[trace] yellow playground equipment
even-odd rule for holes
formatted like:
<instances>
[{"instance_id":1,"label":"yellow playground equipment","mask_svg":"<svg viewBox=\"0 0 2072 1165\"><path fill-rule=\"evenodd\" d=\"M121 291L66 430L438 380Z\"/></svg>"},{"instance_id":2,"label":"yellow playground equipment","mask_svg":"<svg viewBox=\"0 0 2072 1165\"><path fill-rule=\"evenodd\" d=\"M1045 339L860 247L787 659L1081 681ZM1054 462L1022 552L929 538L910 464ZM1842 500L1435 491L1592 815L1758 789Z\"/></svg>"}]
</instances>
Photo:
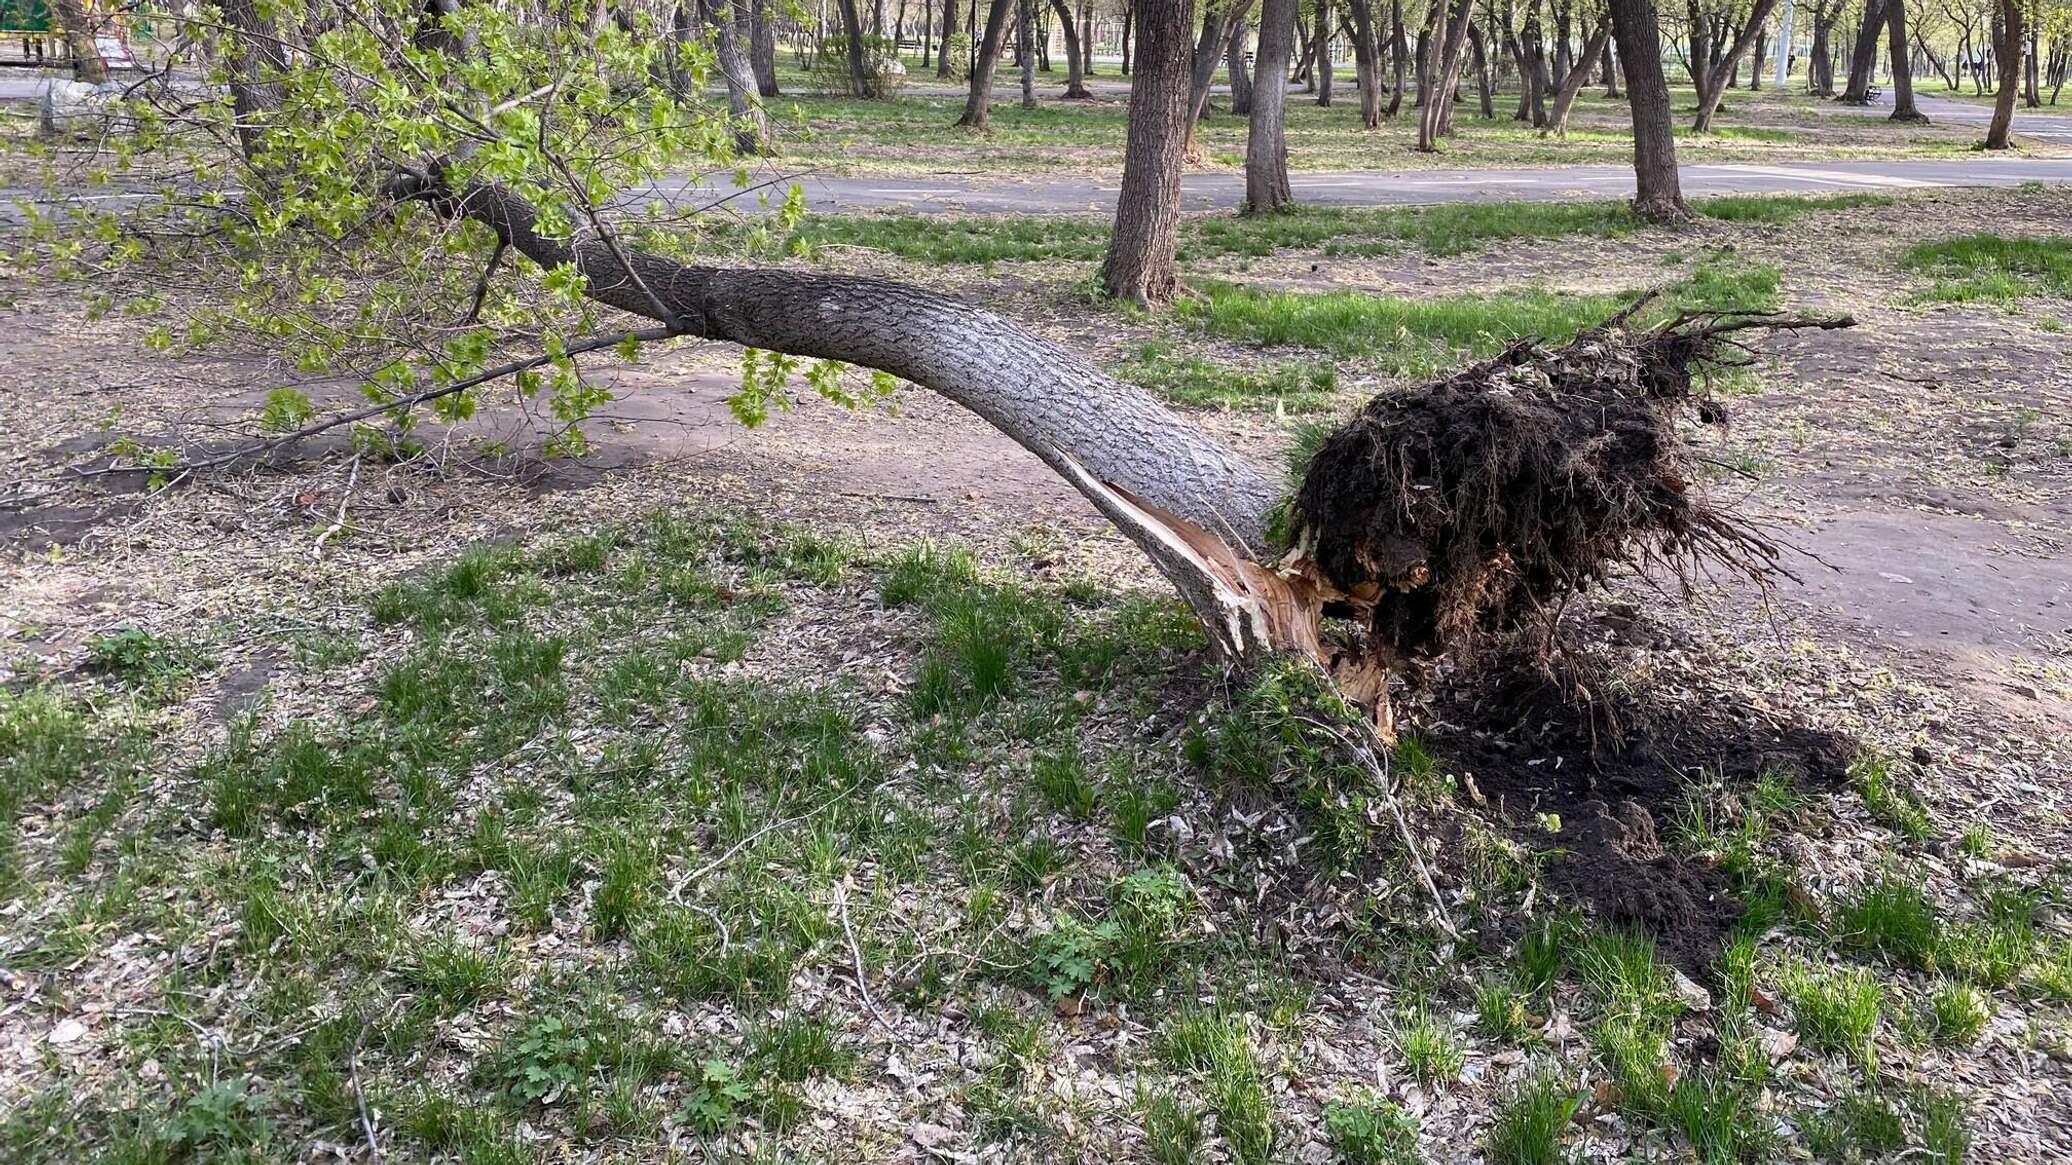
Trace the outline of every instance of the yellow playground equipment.
<instances>
[{"instance_id":1,"label":"yellow playground equipment","mask_svg":"<svg viewBox=\"0 0 2072 1165\"><path fill-rule=\"evenodd\" d=\"M71 47L52 11L49 0L0 0L0 66L67 68L73 67ZM134 65L129 46L124 6L119 0L80 0L99 53L110 69Z\"/></svg>"}]
</instances>

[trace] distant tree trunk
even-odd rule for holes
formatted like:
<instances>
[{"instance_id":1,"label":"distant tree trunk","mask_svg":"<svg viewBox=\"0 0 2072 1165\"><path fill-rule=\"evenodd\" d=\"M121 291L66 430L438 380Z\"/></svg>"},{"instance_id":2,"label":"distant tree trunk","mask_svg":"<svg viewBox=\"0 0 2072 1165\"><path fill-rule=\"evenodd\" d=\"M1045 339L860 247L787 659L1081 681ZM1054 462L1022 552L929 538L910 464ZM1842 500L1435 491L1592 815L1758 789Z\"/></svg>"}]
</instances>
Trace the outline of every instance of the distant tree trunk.
<instances>
[{"instance_id":1,"label":"distant tree trunk","mask_svg":"<svg viewBox=\"0 0 2072 1165\"><path fill-rule=\"evenodd\" d=\"M938 78L948 78L952 76L954 67L949 48L958 31L957 18L960 0L944 0L944 8L941 29L941 50L938 54L937 73Z\"/></svg>"},{"instance_id":2,"label":"distant tree trunk","mask_svg":"<svg viewBox=\"0 0 2072 1165\"><path fill-rule=\"evenodd\" d=\"M1132 50L1133 46L1135 5L1134 0L1128 0L1124 5L1120 35L1120 74L1126 77L1132 74Z\"/></svg>"},{"instance_id":3,"label":"distant tree trunk","mask_svg":"<svg viewBox=\"0 0 2072 1165\"><path fill-rule=\"evenodd\" d=\"M1076 23L1066 0L1051 0L1053 10L1058 17L1064 41L1068 68L1067 86L1064 95L1066 99L1088 99L1092 94L1085 88L1083 77L1083 58L1081 52L1081 29Z\"/></svg>"},{"instance_id":4,"label":"distant tree trunk","mask_svg":"<svg viewBox=\"0 0 2072 1165\"><path fill-rule=\"evenodd\" d=\"M1813 37L1808 55L1808 91L1813 96L1834 97L1831 40L1831 29L1843 10L1842 0L1836 0L1831 8L1825 3L1816 6L1813 21Z\"/></svg>"},{"instance_id":5,"label":"distant tree trunk","mask_svg":"<svg viewBox=\"0 0 2072 1165\"><path fill-rule=\"evenodd\" d=\"M1037 107L1035 84L1036 58L1033 29L1035 0L1017 0L1017 52L1020 59L1022 109L1033 109Z\"/></svg>"},{"instance_id":6,"label":"distant tree trunk","mask_svg":"<svg viewBox=\"0 0 2072 1165\"><path fill-rule=\"evenodd\" d=\"M1557 93L1550 117L1549 133L1565 136L1570 111L1582 87L1587 83L1589 70L1586 64L1577 64L1564 80ZM1610 38L1611 29L1608 17L1601 17L1589 32L1579 62L1590 62L1597 58Z\"/></svg>"},{"instance_id":7,"label":"distant tree trunk","mask_svg":"<svg viewBox=\"0 0 2072 1165\"><path fill-rule=\"evenodd\" d=\"M1894 91L1894 111L1890 118L1895 121L1924 123L1928 120L1916 107L1911 78L1910 41L1908 36L1904 0L1885 0L1889 33L1888 46Z\"/></svg>"},{"instance_id":8,"label":"distant tree trunk","mask_svg":"<svg viewBox=\"0 0 2072 1165\"><path fill-rule=\"evenodd\" d=\"M1180 180L1190 126L1191 48L1189 41L1195 18L1194 0L1134 0L1138 39L1137 68L1129 104L1124 163L1115 227L1101 274L1107 295L1145 306L1169 303L1177 288L1176 254L1180 204Z\"/></svg>"},{"instance_id":9,"label":"distant tree trunk","mask_svg":"<svg viewBox=\"0 0 2072 1165\"><path fill-rule=\"evenodd\" d=\"M759 95L767 98L781 95L775 68L775 39L764 0L748 0L749 58Z\"/></svg>"},{"instance_id":10,"label":"distant tree trunk","mask_svg":"<svg viewBox=\"0 0 2072 1165\"><path fill-rule=\"evenodd\" d=\"M1479 27L1471 22L1469 26L1469 41L1476 73L1480 115L1485 120L1493 120L1495 116L1489 56L1486 43L1486 38Z\"/></svg>"},{"instance_id":11,"label":"distant tree trunk","mask_svg":"<svg viewBox=\"0 0 2072 1165\"><path fill-rule=\"evenodd\" d=\"M1428 0L1428 8L1425 21L1420 30L1417 43L1417 88L1416 107L1422 110L1431 103L1437 81L1436 72L1438 62L1440 29L1444 21L1446 6L1445 0Z\"/></svg>"},{"instance_id":12,"label":"distant tree trunk","mask_svg":"<svg viewBox=\"0 0 2072 1165\"><path fill-rule=\"evenodd\" d=\"M2001 150L2010 148L2012 121L2021 81L2025 14L2022 0L1997 0L1998 39L1995 48L1998 58L1998 85L1992 116L1984 143L1986 149Z\"/></svg>"},{"instance_id":13,"label":"distant tree trunk","mask_svg":"<svg viewBox=\"0 0 2072 1165\"><path fill-rule=\"evenodd\" d=\"M845 29L848 64L852 95L867 98L877 97L875 81L869 76L863 43L862 19L856 0L839 0L839 8Z\"/></svg>"},{"instance_id":14,"label":"distant tree trunk","mask_svg":"<svg viewBox=\"0 0 2072 1165\"><path fill-rule=\"evenodd\" d=\"M1658 17L1652 0L1610 0L1610 12L1619 58L1625 68L1628 99L1632 114L1635 148L1636 195L1633 206L1637 216L1650 222L1673 223L1686 221L1692 216L1681 195L1668 90L1662 66Z\"/></svg>"},{"instance_id":15,"label":"distant tree trunk","mask_svg":"<svg viewBox=\"0 0 2072 1165\"><path fill-rule=\"evenodd\" d=\"M1002 56L1007 25L1011 19L1016 0L991 0L986 23L976 62L971 72L966 108L956 124L963 127L982 129L989 127L991 97L995 74Z\"/></svg>"},{"instance_id":16,"label":"distant tree trunk","mask_svg":"<svg viewBox=\"0 0 2072 1165\"><path fill-rule=\"evenodd\" d=\"M1349 0L1349 9L1352 17L1356 68L1356 81L1360 102L1362 128L1372 129L1379 127L1381 110L1378 39L1372 12L1371 0Z\"/></svg>"},{"instance_id":17,"label":"distant tree trunk","mask_svg":"<svg viewBox=\"0 0 2072 1165\"><path fill-rule=\"evenodd\" d=\"M99 85L109 80L109 74L106 63L98 49L94 33L80 0L52 0L51 13L62 34L73 61L75 76L81 82Z\"/></svg>"},{"instance_id":18,"label":"distant tree trunk","mask_svg":"<svg viewBox=\"0 0 2072 1165\"><path fill-rule=\"evenodd\" d=\"M1092 0L1082 0L1079 19L1081 51L1081 67L1082 77L1093 76L1094 70L1095 17Z\"/></svg>"},{"instance_id":19,"label":"distant tree trunk","mask_svg":"<svg viewBox=\"0 0 2072 1165\"><path fill-rule=\"evenodd\" d=\"M1760 91L1762 74L1766 58L1767 28L1758 28L1752 51L1749 57L1750 68L1749 89L1752 92Z\"/></svg>"},{"instance_id":20,"label":"distant tree trunk","mask_svg":"<svg viewBox=\"0 0 2072 1165\"><path fill-rule=\"evenodd\" d=\"M1250 115L1246 162L1246 212L1261 213L1282 209L1293 202L1287 166L1284 124L1288 69L1299 0L1264 0L1261 16L1252 109Z\"/></svg>"},{"instance_id":21,"label":"distant tree trunk","mask_svg":"<svg viewBox=\"0 0 2072 1165\"><path fill-rule=\"evenodd\" d=\"M1330 107L1333 95L1333 64L1330 44L1332 37L1332 14L1330 0L1316 0L1315 34L1313 40L1316 55L1317 103L1320 107Z\"/></svg>"},{"instance_id":22,"label":"distant tree trunk","mask_svg":"<svg viewBox=\"0 0 2072 1165\"><path fill-rule=\"evenodd\" d=\"M261 12L257 0L224 0L219 5L223 20L233 33L231 50L236 56L228 85L241 148L248 161L256 159L261 148L267 119L281 108L284 97L283 79L289 68L285 49L269 16Z\"/></svg>"},{"instance_id":23,"label":"distant tree trunk","mask_svg":"<svg viewBox=\"0 0 2072 1165\"><path fill-rule=\"evenodd\" d=\"M1869 92L1875 67L1880 35L1886 28L1885 0L1865 0L1863 20L1854 43L1848 77L1843 94L1838 100L1843 104L1864 105L1870 102Z\"/></svg>"},{"instance_id":24,"label":"distant tree trunk","mask_svg":"<svg viewBox=\"0 0 2072 1165\"><path fill-rule=\"evenodd\" d=\"M1253 0L1226 0L1217 7L1209 10L1203 16L1199 39L1189 56L1189 92L1186 148L1192 154L1194 128L1205 114L1215 69L1225 55L1228 43L1236 27L1244 21Z\"/></svg>"},{"instance_id":25,"label":"distant tree trunk","mask_svg":"<svg viewBox=\"0 0 2072 1165\"><path fill-rule=\"evenodd\" d=\"M1406 81L1409 58L1408 43L1403 19L1402 0L1391 0L1391 22L1390 45L1393 78L1390 93L1390 102L1384 114L1391 119L1396 116L1401 107Z\"/></svg>"},{"instance_id":26,"label":"distant tree trunk","mask_svg":"<svg viewBox=\"0 0 2072 1165\"><path fill-rule=\"evenodd\" d=\"M736 148L739 153L752 156L762 153L768 140L768 124L756 95L756 83L748 56L742 49L730 0L698 0L702 19L712 35L715 55L728 96L730 113L735 125Z\"/></svg>"},{"instance_id":27,"label":"distant tree trunk","mask_svg":"<svg viewBox=\"0 0 2072 1165\"><path fill-rule=\"evenodd\" d=\"M1460 73L1464 62L1467 31L1473 16L1473 0L1455 0L1456 10L1451 21L1446 22L1436 85L1431 101L1421 113L1418 149L1424 152L1436 150L1438 138L1449 132L1452 109L1455 103Z\"/></svg>"},{"instance_id":28,"label":"distant tree trunk","mask_svg":"<svg viewBox=\"0 0 2072 1165\"><path fill-rule=\"evenodd\" d=\"M1603 54L1603 81L1605 89L1605 96L1609 99L1617 99L1622 96L1618 80L1619 70L1612 43L1607 42Z\"/></svg>"},{"instance_id":29,"label":"distant tree trunk","mask_svg":"<svg viewBox=\"0 0 2072 1165\"><path fill-rule=\"evenodd\" d=\"M1235 116L1250 116L1253 86L1250 69L1246 62L1249 26L1241 21L1236 24L1229 42L1226 57L1226 70L1229 76L1231 91L1231 113Z\"/></svg>"},{"instance_id":30,"label":"distant tree trunk","mask_svg":"<svg viewBox=\"0 0 2072 1165\"><path fill-rule=\"evenodd\" d=\"M2024 99L2026 106L2033 109L2041 106L2039 87L2038 48L2036 25L2032 22L2029 29L2028 48L2026 56L2026 85Z\"/></svg>"},{"instance_id":31,"label":"distant tree trunk","mask_svg":"<svg viewBox=\"0 0 2072 1165\"><path fill-rule=\"evenodd\" d=\"M1711 132L1712 123L1727 82L1737 74L1739 63L1774 8L1778 0L1755 0L1744 23L1730 45L1709 69L1696 70L1694 78L1698 83L1699 106L1694 128L1699 133Z\"/></svg>"}]
</instances>

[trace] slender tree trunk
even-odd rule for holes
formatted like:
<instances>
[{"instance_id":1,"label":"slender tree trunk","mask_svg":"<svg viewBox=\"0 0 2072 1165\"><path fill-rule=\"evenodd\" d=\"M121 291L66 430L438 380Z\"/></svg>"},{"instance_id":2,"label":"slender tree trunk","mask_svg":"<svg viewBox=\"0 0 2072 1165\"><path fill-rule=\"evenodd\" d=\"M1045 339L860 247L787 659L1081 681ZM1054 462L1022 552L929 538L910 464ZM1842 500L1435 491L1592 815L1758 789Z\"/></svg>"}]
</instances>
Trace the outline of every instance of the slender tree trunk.
<instances>
[{"instance_id":1,"label":"slender tree trunk","mask_svg":"<svg viewBox=\"0 0 2072 1165\"><path fill-rule=\"evenodd\" d=\"M1436 84L1431 100L1421 112L1418 146L1419 151L1430 152L1436 149L1438 140L1448 129L1452 109L1455 103L1467 36L1473 13L1472 0L1455 0L1453 19L1446 22Z\"/></svg>"},{"instance_id":2,"label":"slender tree trunk","mask_svg":"<svg viewBox=\"0 0 2072 1165\"><path fill-rule=\"evenodd\" d=\"M766 98L781 95L775 67L776 42L765 0L748 0L749 44L750 62L759 95Z\"/></svg>"},{"instance_id":3,"label":"slender tree trunk","mask_svg":"<svg viewBox=\"0 0 2072 1165\"><path fill-rule=\"evenodd\" d=\"M1034 49L1033 16L1034 0L1017 0L1017 54L1020 61L1022 108L1033 109L1037 107L1035 86L1036 56Z\"/></svg>"},{"instance_id":4,"label":"slender tree trunk","mask_svg":"<svg viewBox=\"0 0 2072 1165\"><path fill-rule=\"evenodd\" d=\"M1842 4L1838 0L1831 9L1824 6L1815 8L1813 24L1813 37L1808 57L1808 91L1812 96L1834 97L1833 73L1831 63L1831 30L1841 11Z\"/></svg>"},{"instance_id":5,"label":"slender tree trunk","mask_svg":"<svg viewBox=\"0 0 2072 1165\"><path fill-rule=\"evenodd\" d=\"M1115 228L1102 270L1102 283L1107 295L1145 306L1168 303L1177 290L1176 257L1179 225L1180 181L1190 125L1191 45L1195 13L1193 0L1136 0L1138 52L1129 110L1124 162Z\"/></svg>"},{"instance_id":6,"label":"slender tree trunk","mask_svg":"<svg viewBox=\"0 0 2072 1165\"><path fill-rule=\"evenodd\" d=\"M1057 15L1064 40L1068 71L1067 84L1064 96L1068 99L1088 99L1092 94L1086 89L1083 78L1084 59L1081 52L1081 38L1082 30L1076 23L1066 0L1051 0L1053 10Z\"/></svg>"},{"instance_id":7,"label":"slender tree trunk","mask_svg":"<svg viewBox=\"0 0 2072 1165\"><path fill-rule=\"evenodd\" d=\"M1362 128L1372 129L1379 127L1381 114L1378 36L1372 13L1372 0L1348 0L1353 26L1357 86L1360 100Z\"/></svg>"},{"instance_id":8,"label":"slender tree trunk","mask_svg":"<svg viewBox=\"0 0 2072 1165\"><path fill-rule=\"evenodd\" d=\"M1096 33L1096 18L1092 0L1083 0L1080 9L1079 18L1081 53L1081 67L1082 77L1094 76L1094 49Z\"/></svg>"},{"instance_id":9,"label":"slender tree trunk","mask_svg":"<svg viewBox=\"0 0 2072 1165\"><path fill-rule=\"evenodd\" d=\"M2011 147L2012 122L2022 75L2021 61L2025 37L2023 0L1997 0L1999 35L1996 50L1999 58L1998 85L1992 116L1984 143L1986 149L2003 150Z\"/></svg>"},{"instance_id":10,"label":"slender tree trunk","mask_svg":"<svg viewBox=\"0 0 2072 1165\"><path fill-rule=\"evenodd\" d=\"M1236 29L1245 19L1253 0L1227 0L1219 6L1203 13L1199 39L1193 47L1189 59L1188 117L1185 144L1188 154L1192 157L1194 130L1206 112L1215 69L1227 53L1228 44Z\"/></svg>"},{"instance_id":11,"label":"slender tree trunk","mask_svg":"<svg viewBox=\"0 0 2072 1165\"><path fill-rule=\"evenodd\" d=\"M1888 45L1893 84L1894 110L1890 119L1896 121L1925 123L1928 119L1917 110L1912 86L1911 66L1904 0L1887 0L1886 7L1889 36Z\"/></svg>"},{"instance_id":12,"label":"slender tree trunk","mask_svg":"<svg viewBox=\"0 0 2072 1165\"><path fill-rule=\"evenodd\" d=\"M229 86L239 142L248 161L255 161L262 147L266 121L280 109L285 96L282 81L290 65L274 24L260 9L256 0L223 0L218 6L232 34L232 50L236 55Z\"/></svg>"},{"instance_id":13,"label":"slender tree trunk","mask_svg":"<svg viewBox=\"0 0 2072 1165\"><path fill-rule=\"evenodd\" d=\"M1694 128L1698 132L1711 132L1712 122L1728 80L1737 75L1740 60L1755 40L1778 0L1755 0L1742 27L1730 45L1711 68L1705 71L1703 81L1699 87L1699 106Z\"/></svg>"},{"instance_id":14,"label":"slender tree trunk","mask_svg":"<svg viewBox=\"0 0 2072 1165\"><path fill-rule=\"evenodd\" d=\"M1122 23L1120 33L1120 59L1119 74L1126 77L1132 75L1132 52L1133 46L1135 5L1134 0L1126 0L1123 6Z\"/></svg>"},{"instance_id":15,"label":"slender tree trunk","mask_svg":"<svg viewBox=\"0 0 2072 1165\"><path fill-rule=\"evenodd\" d=\"M2024 98L2027 107L2032 109L2041 107L2039 87L2037 28L2032 22L2029 29L2028 48L2026 56L2026 86Z\"/></svg>"},{"instance_id":16,"label":"slender tree trunk","mask_svg":"<svg viewBox=\"0 0 2072 1165\"><path fill-rule=\"evenodd\" d=\"M1469 39L1476 73L1480 115L1485 120L1493 120L1495 116L1489 54L1485 36L1478 25L1471 23L1469 27Z\"/></svg>"},{"instance_id":17,"label":"slender tree trunk","mask_svg":"<svg viewBox=\"0 0 2072 1165\"><path fill-rule=\"evenodd\" d=\"M1551 114L1549 131L1559 136L1565 136L1568 119L1573 105L1583 87L1587 83L1589 70L1586 64L1579 64L1571 70L1558 90ZM1579 62L1590 62L1597 58L1610 38L1611 29L1608 17L1601 17L1588 34Z\"/></svg>"},{"instance_id":18,"label":"slender tree trunk","mask_svg":"<svg viewBox=\"0 0 2072 1165\"><path fill-rule=\"evenodd\" d=\"M956 124L963 127L982 129L989 127L991 97L995 74L1003 52L1007 24L1012 20L1016 0L991 0L986 23L976 62L971 73L965 110Z\"/></svg>"},{"instance_id":19,"label":"slender tree trunk","mask_svg":"<svg viewBox=\"0 0 2072 1165\"><path fill-rule=\"evenodd\" d=\"M1250 116L1254 83L1246 59L1249 31L1249 25L1240 20L1234 27L1226 55L1226 70L1230 79L1231 95L1231 112L1233 116Z\"/></svg>"},{"instance_id":20,"label":"slender tree trunk","mask_svg":"<svg viewBox=\"0 0 2072 1165\"><path fill-rule=\"evenodd\" d=\"M1610 11L1619 57L1626 71L1626 86L1633 124L1635 147L1636 195L1634 205L1636 215L1650 222L1677 223L1692 217L1682 198L1676 163L1671 108L1661 58L1658 17L1652 0L1610 0Z\"/></svg>"},{"instance_id":21,"label":"slender tree trunk","mask_svg":"<svg viewBox=\"0 0 2072 1165\"><path fill-rule=\"evenodd\" d=\"M1875 67L1880 35L1886 28L1885 0L1866 0L1863 19L1854 43L1848 77L1840 102L1855 105L1869 104L1869 92Z\"/></svg>"},{"instance_id":22,"label":"slender tree trunk","mask_svg":"<svg viewBox=\"0 0 2072 1165\"><path fill-rule=\"evenodd\" d=\"M51 13L62 34L73 61L75 76L81 82L99 85L109 80L109 70L98 49L94 33L80 0L51 0Z\"/></svg>"},{"instance_id":23,"label":"slender tree trunk","mask_svg":"<svg viewBox=\"0 0 2072 1165\"><path fill-rule=\"evenodd\" d=\"M867 67L863 38L862 17L856 0L838 0L845 31L848 68L852 95L864 98L877 98L876 84Z\"/></svg>"},{"instance_id":24,"label":"slender tree trunk","mask_svg":"<svg viewBox=\"0 0 2072 1165\"><path fill-rule=\"evenodd\" d=\"M941 36L941 50L938 55L936 76L947 79L953 75L954 63L950 54L950 45L958 30L957 19L960 0L944 0L944 5Z\"/></svg>"},{"instance_id":25,"label":"slender tree trunk","mask_svg":"<svg viewBox=\"0 0 2072 1165\"><path fill-rule=\"evenodd\" d=\"M1262 7L1252 109L1250 116L1246 162L1246 211L1252 214L1280 210L1293 202L1287 166L1285 135L1285 109L1289 62L1300 0L1264 0Z\"/></svg>"},{"instance_id":26,"label":"slender tree trunk","mask_svg":"<svg viewBox=\"0 0 2072 1165\"><path fill-rule=\"evenodd\" d=\"M1409 62L1409 50L1402 9L1402 0L1391 0L1391 22L1390 45L1392 64L1392 81L1389 103L1384 115L1393 119L1401 109Z\"/></svg>"},{"instance_id":27,"label":"slender tree trunk","mask_svg":"<svg viewBox=\"0 0 2072 1165\"><path fill-rule=\"evenodd\" d=\"M1605 89L1605 96L1609 99L1618 99L1622 96L1619 84L1619 68L1612 43L1607 42L1603 52L1603 81Z\"/></svg>"},{"instance_id":28,"label":"slender tree trunk","mask_svg":"<svg viewBox=\"0 0 2072 1165\"><path fill-rule=\"evenodd\" d=\"M713 35L715 56L727 91L730 111L735 127L736 148L739 153L751 156L763 153L768 139L768 124L759 100L752 66L740 43L731 0L699 0L702 18Z\"/></svg>"},{"instance_id":29,"label":"slender tree trunk","mask_svg":"<svg viewBox=\"0 0 2072 1165\"><path fill-rule=\"evenodd\" d=\"M1758 29L1749 61L1751 69L1748 88L1753 93L1761 90L1761 78L1767 58L1766 53L1767 29Z\"/></svg>"},{"instance_id":30,"label":"slender tree trunk","mask_svg":"<svg viewBox=\"0 0 2072 1165\"><path fill-rule=\"evenodd\" d=\"M1330 48L1332 36L1332 13L1330 0L1316 0L1315 34L1313 40L1316 56L1316 71L1318 90L1317 104L1321 107L1330 107L1333 95L1333 62Z\"/></svg>"}]
</instances>

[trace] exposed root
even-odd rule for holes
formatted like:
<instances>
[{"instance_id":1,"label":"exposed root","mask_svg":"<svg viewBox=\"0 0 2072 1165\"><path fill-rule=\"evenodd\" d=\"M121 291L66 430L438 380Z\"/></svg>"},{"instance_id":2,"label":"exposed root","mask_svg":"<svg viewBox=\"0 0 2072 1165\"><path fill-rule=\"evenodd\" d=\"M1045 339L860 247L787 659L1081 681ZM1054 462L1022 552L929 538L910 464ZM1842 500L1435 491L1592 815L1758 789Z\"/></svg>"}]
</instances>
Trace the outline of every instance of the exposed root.
<instances>
[{"instance_id":1,"label":"exposed root","mask_svg":"<svg viewBox=\"0 0 2072 1165\"><path fill-rule=\"evenodd\" d=\"M1341 597L1326 612L1352 616L1364 629L1363 649L1400 675L1444 654L1464 655L1485 635L1549 620L1562 604L1621 565L1666 567L1683 581L1714 567L1761 582L1783 571L1779 547L1732 515L1708 504L1690 485L1695 451L1677 426L1688 413L1704 423L1724 424L1725 407L1693 386L1704 368L1748 363L1735 334L1751 329L1850 327L1849 319L1689 314L1648 330L1629 330L1630 310L1555 350L1528 341L1423 389L1381 394L1318 449L1290 506L1295 543L1282 568L1317 578L1322 593Z\"/></svg>"}]
</instances>

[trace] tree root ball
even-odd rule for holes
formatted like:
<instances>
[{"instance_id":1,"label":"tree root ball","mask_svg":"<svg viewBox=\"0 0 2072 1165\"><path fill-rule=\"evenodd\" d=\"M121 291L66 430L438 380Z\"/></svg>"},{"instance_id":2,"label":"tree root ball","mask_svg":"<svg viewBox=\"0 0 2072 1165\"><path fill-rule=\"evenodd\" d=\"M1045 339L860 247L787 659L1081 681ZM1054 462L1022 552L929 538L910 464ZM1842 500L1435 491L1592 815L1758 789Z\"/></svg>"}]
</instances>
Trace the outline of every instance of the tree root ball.
<instances>
[{"instance_id":1,"label":"tree root ball","mask_svg":"<svg viewBox=\"0 0 2072 1165\"><path fill-rule=\"evenodd\" d=\"M1704 499L1691 483L1697 450L1678 425L1686 417L1723 425L1725 408L1693 387L1704 367L1747 363L1746 350L1731 337L1750 328L1848 327L1850 320L1685 315L1653 328L1629 329L1630 310L1556 349L1521 341L1495 357L1421 389L1383 393L1322 442L1289 505L1294 548L1366 618L1369 644L1400 670L1554 614L1566 597L1605 578L1615 566L1670 566L1681 579L1712 564L1762 581L1778 569L1778 546Z\"/></svg>"}]
</instances>

